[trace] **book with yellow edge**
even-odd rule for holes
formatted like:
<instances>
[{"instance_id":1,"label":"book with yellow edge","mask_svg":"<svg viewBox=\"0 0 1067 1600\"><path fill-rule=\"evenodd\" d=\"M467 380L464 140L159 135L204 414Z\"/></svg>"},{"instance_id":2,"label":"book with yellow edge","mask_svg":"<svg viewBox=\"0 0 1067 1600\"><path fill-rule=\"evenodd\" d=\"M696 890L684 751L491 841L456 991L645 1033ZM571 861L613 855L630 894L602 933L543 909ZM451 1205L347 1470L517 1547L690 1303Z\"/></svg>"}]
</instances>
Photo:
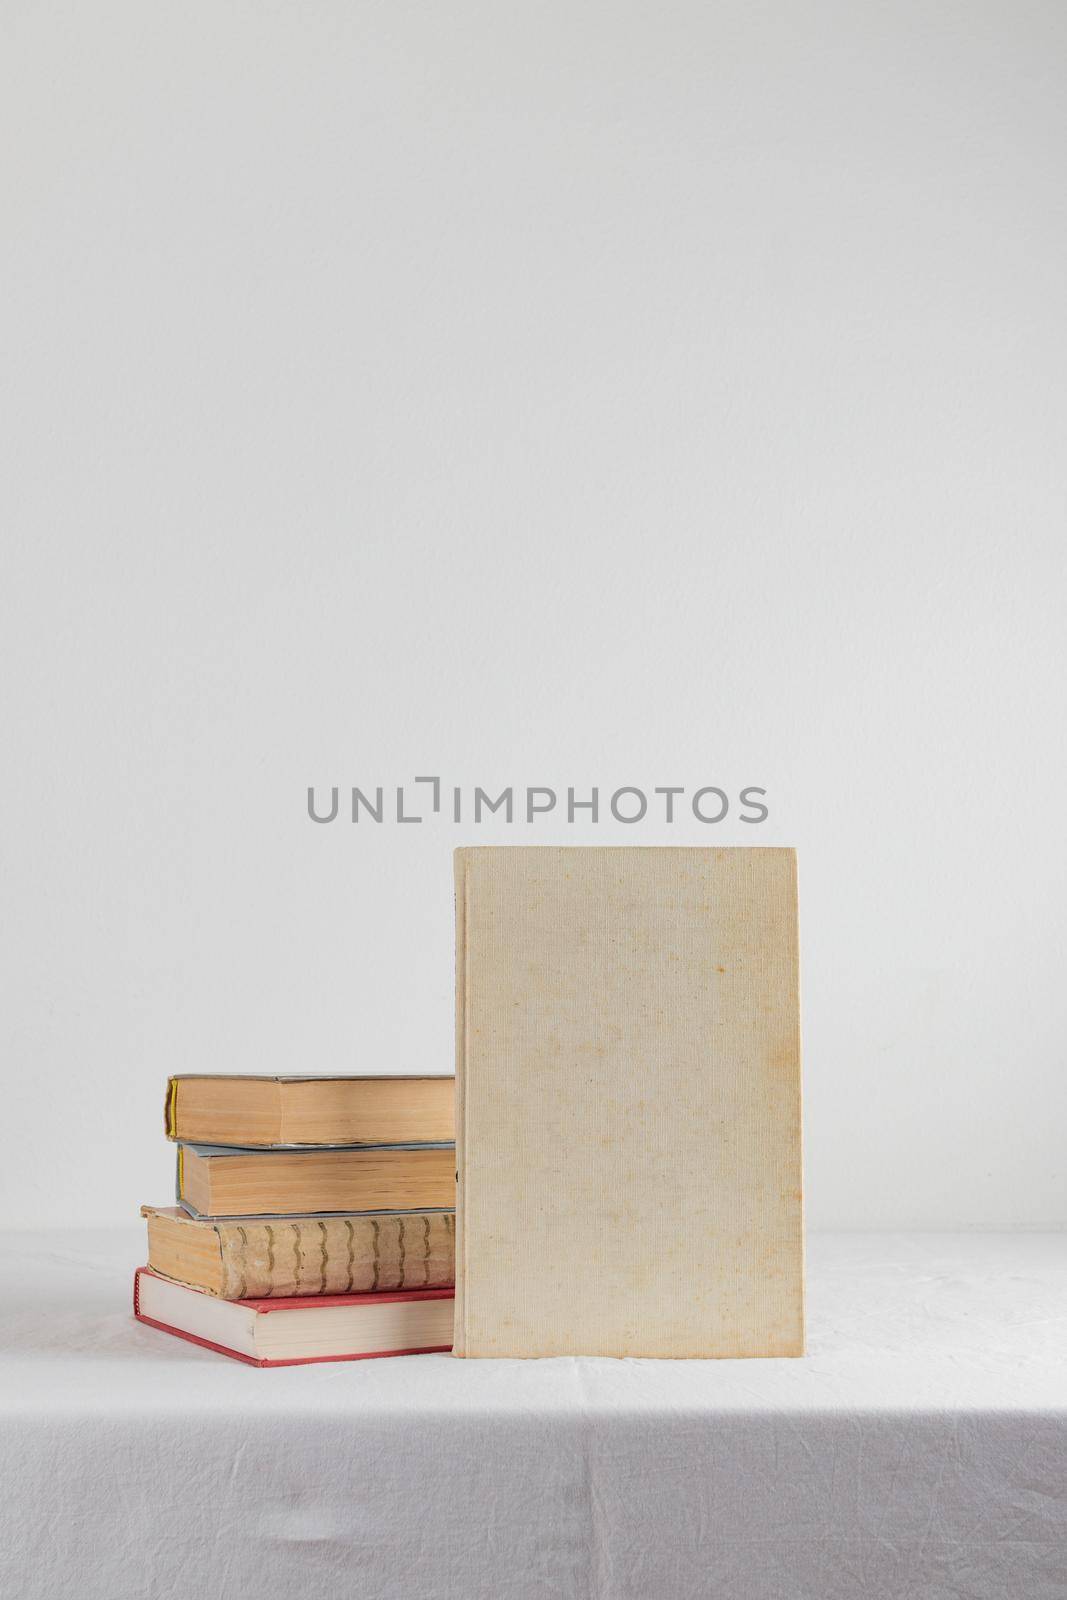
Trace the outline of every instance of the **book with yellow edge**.
<instances>
[{"instance_id":1,"label":"book with yellow edge","mask_svg":"<svg viewBox=\"0 0 1067 1600\"><path fill-rule=\"evenodd\" d=\"M455 1206L455 1145L394 1145L292 1149L244 1149L179 1143L177 1151L177 1200L191 1215L216 1217L275 1216L392 1211L453 1210Z\"/></svg>"},{"instance_id":2,"label":"book with yellow edge","mask_svg":"<svg viewBox=\"0 0 1067 1600\"><path fill-rule=\"evenodd\" d=\"M164 1123L168 1138L189 1143L246 1148L436 1143L454 1141L454 1078L450 1076L375 1076L291 1077L220 1075L175 1075L168 1080Z\"/></svg>"}]
</instances>

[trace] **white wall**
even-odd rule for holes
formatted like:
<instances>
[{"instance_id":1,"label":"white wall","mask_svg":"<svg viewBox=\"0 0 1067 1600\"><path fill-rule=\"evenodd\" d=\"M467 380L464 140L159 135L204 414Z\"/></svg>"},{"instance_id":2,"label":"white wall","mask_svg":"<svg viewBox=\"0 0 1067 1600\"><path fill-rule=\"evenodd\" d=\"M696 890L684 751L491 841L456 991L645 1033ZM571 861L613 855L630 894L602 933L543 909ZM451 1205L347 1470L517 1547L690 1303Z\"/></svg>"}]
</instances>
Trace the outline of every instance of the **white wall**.
<instances>
[{"instance_id":1,"label":"white wall","mask_svg":"<svg viewBox=\"0 0 1067 1600\"><path fill-rule=\"evenodd\" d=\"M159 1121L170 1072L451 1069L451 851L473 828L310 824L305 786L394 784L426 772L463 785L763 784L772 810L765 827L482 826L485 841L795 843L801 850L810 1221L817 1226L1049 1225L1067 1220L1064 935L1064 100L1067 10L1048 3L485 3L10 5L3 10L4 525L3 1214L11 1222L117 1220L169 1195L172 1164Z\"/></svg>"}]
</instances>

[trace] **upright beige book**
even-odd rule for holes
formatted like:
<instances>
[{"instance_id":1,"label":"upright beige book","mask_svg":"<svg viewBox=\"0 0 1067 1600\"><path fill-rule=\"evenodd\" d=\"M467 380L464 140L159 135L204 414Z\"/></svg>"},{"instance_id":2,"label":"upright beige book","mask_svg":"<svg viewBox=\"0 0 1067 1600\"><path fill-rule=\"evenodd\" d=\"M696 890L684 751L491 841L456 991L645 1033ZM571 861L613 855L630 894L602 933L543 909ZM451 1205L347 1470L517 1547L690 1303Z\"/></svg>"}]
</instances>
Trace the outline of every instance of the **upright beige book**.
<instances>
[{"instance_id":1,"label":"upright beige book","mask_svg":"<svg viewBox=\"0 0 1067 1600\"><path fill-rule=\"evenodd\" d=\"M457 850L457 1202L455 1355L482 1357L589 1355L656 1357L796 1356L803 1352L803 1250L796 858L789 848L553 848L495 847Z\"/></svg>"}]
</instances>

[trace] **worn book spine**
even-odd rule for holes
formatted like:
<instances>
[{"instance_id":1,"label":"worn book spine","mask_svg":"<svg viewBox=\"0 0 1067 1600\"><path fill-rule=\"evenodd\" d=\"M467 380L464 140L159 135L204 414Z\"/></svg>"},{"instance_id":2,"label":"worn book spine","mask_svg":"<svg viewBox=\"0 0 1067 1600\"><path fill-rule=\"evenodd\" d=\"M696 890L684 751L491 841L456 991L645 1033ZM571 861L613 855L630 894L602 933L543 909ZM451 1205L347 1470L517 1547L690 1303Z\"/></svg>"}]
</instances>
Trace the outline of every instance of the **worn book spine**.
<instances>
[{"instance_id":1,"label":"worn book spine","mask_svg":"<svg viewBox=\"0 0 1067 1600\"><path fill-rule=\"evenodd\" d=\"M154 1229L168 1236L171 1271L161 1273L229 1300L369 1293L451 1287L454 1281L454 1216L447 1212L210 1221L145 1211L149 1221L150 1248ZM204 1239L213 1242L213 1270L205 1274L202 1262ZM188 1256L187 1276L182 1275L183 1252Z\"/></svg>"}]
</instances>

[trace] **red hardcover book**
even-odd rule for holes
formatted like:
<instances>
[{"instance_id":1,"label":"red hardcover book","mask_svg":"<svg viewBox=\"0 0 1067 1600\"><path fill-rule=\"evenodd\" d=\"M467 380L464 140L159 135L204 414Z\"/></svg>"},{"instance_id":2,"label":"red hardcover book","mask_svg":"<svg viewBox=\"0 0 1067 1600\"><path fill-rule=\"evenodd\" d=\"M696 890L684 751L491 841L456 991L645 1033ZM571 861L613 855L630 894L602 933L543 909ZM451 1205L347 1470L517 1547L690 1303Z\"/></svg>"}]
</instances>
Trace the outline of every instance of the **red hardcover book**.
<instances>
[{"instance_id":1,"label":"red hardcover book","mask_svg":"<svg viewBox=\"0 0 1067 1600\"><path fill-rule=\"evenodd\" d=\"M258 1367L452 1351L453 1293L452 1288L349 1295L227 1301L139 1268L134 1277L134 1317L148 1325Z\"/></svg>"}]
</instances>

